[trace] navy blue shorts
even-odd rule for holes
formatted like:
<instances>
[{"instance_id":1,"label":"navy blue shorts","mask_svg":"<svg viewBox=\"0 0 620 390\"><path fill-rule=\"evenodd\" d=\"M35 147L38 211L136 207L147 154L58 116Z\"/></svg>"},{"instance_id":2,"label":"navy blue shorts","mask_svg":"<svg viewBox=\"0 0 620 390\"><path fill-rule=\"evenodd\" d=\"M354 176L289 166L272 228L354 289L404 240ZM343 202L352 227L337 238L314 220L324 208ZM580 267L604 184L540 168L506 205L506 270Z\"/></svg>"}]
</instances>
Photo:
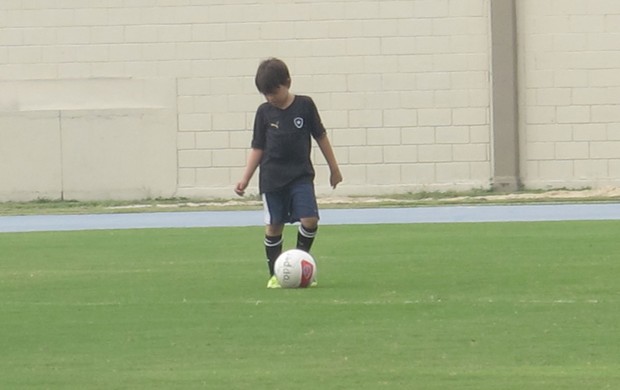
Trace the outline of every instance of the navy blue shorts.
<instances>
[{"instance_id":1,"label":"navy blue shorts","mask_svg":"<svg viewBox=\"0 0 620 390\"><path fill-rule=\"evenodd\" d=\"M264 210L265 224L272 225L299 222L301 218L319 217L318 209L313 182L293 182L286 187L277 191L265 193L262 195Z\"/></svg>"}]
</instances>

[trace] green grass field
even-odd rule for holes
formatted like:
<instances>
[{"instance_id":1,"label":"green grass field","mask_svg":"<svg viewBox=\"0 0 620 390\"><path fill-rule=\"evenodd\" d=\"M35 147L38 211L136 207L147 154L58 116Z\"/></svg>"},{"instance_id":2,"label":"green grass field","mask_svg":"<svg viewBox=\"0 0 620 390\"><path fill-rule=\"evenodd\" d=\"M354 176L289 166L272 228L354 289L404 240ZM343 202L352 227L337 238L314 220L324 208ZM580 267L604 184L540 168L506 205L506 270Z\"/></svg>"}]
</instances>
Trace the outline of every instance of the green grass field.
<instances>
[{"instance_id":1,"label":"green grass field","mask_svg":"<svg viewBox=\"0 0 620 390\"><path fill-rule=\"evenodd\" d=\"M313 251L319 266L319 288L300 290L267 290L261 228L170 229L0 234L0 389L302 389L493 389L620 389L620 221L582 222L322 226ZM286 247L292 247L295 233L293 226L286 233Z\"/></svg>"}]
</instances>

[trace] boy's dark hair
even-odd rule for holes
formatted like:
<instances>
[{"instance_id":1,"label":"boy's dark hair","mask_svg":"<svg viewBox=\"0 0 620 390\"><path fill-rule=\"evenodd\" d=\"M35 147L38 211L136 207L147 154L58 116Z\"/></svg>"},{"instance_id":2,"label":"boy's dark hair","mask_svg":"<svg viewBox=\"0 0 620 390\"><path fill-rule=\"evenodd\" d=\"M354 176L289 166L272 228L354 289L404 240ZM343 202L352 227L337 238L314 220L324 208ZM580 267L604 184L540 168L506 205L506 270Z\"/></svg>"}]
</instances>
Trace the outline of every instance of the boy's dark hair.
<instances>
[{"instance_id":1,"label":"boy's dark hair","mask_svg":"<svg viewBox=\"0 0 620 390\"><path fill-rule=\"evenodd\" d=\"M286 65L282 60L275 58L270 58L261 62L256 73L255 82L258 91L264 95L272 93L280 86L283 85L289 87L291 82L289 71Z\"/></svg>"}]
</instances>

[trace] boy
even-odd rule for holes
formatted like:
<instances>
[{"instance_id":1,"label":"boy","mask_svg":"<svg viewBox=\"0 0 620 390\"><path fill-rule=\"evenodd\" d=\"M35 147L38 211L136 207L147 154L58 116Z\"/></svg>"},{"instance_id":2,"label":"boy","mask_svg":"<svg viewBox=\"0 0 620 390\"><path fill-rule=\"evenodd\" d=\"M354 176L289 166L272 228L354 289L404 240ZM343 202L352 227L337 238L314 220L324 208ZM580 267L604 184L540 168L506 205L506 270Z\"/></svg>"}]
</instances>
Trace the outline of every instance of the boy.
<instances>
[{"instance_id":1,"label":"boy","mask_svg":"<svg viewBox=\"0 0 620 390\"><path fill-rule=\"evenodd\" d=\"M259 191L262 195L265 214L265 247L270 277L267 288L277 288L281 287L274 275L274 265L277 258L282 253L283 241L282 236L285 223L300 222L297 238L297 248L309 252L317 232L319 216L313 181L315 174L310 156L311 150L311 136L315 139L330 168L330 184L334 189L343 179L317 109L311 98L307 96L295 95L290 92L291 80L287 66L283 61L272 57L260 63L254 80L258 90L268 101L258 107L255 118L250 152L242 178L235 187L235 192L242 197L256 169L260 166L259 181Z\"/></svg>"}]
</instances>

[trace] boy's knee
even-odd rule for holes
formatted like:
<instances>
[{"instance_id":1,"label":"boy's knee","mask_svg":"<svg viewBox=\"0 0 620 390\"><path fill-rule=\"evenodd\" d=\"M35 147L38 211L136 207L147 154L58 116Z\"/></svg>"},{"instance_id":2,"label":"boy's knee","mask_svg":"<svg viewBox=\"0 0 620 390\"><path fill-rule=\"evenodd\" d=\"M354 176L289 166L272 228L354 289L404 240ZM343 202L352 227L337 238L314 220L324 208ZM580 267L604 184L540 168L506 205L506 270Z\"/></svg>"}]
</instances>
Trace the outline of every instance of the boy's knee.
<instances>
[{"instance_id":1,"label":"boy's knee","mask_svg":"<svg viewBox=\"0 0 620 390\"><path fill-rule=\"evenodd\" d=\"M311 218L302 218L301 221L300 221L303 227L309 229L313 230L317 228L318 226L318 218L314 217L309 217Z\"/></svg>"},{"instance_id":2,"label":"boy's knee","mask_svg":"<svg viewBox=\"0 0 620 390\"><path fill-rule=\"evenodd\" d=\"M282 234L284 229L284 225L276 224L278 225L266 225L265 230L265 234L268 236L277 236Z\"/></svg>"}]
</instances>

